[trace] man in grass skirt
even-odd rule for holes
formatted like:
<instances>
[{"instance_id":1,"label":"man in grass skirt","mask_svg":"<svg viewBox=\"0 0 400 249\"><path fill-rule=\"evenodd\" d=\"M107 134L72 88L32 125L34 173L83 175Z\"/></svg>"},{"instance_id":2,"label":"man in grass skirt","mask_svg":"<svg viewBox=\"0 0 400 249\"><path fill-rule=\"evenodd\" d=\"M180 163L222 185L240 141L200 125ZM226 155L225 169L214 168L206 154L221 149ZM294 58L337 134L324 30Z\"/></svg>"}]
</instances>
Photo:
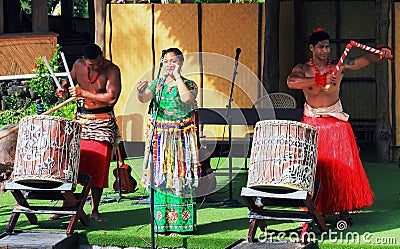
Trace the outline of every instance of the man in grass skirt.
<instances>
[{"instance_id":1,"label":"man in grass skirt","mask_svg":"<svg viewBox=\"0 0 400 249\"><path fill-rule=\"evenodd\" d=\"M368 53L356 58L346 59L335 75L331 73L336 69L329 59L330 47L330 35L320 28L310 34L308 43L312 56L308 62L296 65L287 79L287 84L290 89L302 89L306 99L304 110L304 116L302 121L316 128L318 132L318 158L316 176L315 181L320 182L316 204L317 209L324 215L328 215L339 212L339 219L344 220L351 226L352 222L349 211L359 210L372 204L374 195L371 189L359 156L359 152L351 126L348 120L349 116L343 112L342 106L339 96L341 82L346 71L361 69L384 58L391 58L392 54L390 48L382 48L382 54Z\"/></svg>"}]
</instances>

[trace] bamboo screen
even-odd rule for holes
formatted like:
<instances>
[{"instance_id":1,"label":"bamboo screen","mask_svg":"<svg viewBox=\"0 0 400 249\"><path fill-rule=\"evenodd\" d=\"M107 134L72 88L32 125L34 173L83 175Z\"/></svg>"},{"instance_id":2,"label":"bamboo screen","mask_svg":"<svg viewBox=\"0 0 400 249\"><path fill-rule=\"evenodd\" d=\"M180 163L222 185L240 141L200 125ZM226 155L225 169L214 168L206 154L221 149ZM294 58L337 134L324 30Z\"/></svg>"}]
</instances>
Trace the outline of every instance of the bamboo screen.
<instances>
[{"instance_id":1,"label":"bamboo screen","mask_svg":"<svg viewBox=\"0 0 400 249\"><path fill-rule=\"evenodd\" d=\"M185 62L183 68L183 76L195 81L201 89L197 99L199 107L216 108L225 108L228 103L235 63L236 48L241 49L233 93L233 108L250 108L262 90L257 74L261 66L258 57L263 52L258 49L264 47L259 36L259 28L264 29L263 23L259 23L259 14L263 15L264 7L257 4L206 4L201 6L193 4L169 5L127 4L125 5L112 5L111 11L112 23L106 23L106 56L110 57L121 68L123 91L116 107L116 115L125 141L143 141L147 119L148 103L142 104L136 99L135 85L141 79L153 79L157 74L161 51L170 47L176 47L181 49L185 56ZM237 137L244 136L248 130L247 126L234 126L233 135ZM222 126L216 126L209 129L213 136L222 136ZM107 51L111 41L111 53Z\"/></svg>"},{"instance_id":2,"label":"bamboo screen","mask_svg":"<svg viewBox=\"0 0 400 249\"><path fill-rule=\"evenodd\" d=\"M43 56L51 56L54 52L55 47L57 43L57 34L51 32L44 34L27 33L17 34L5 34L0 36L0 56L3 60L0 64L0 75L8 75L31 74L34 67L35 58Z\"/></svg>"}]
</instances>

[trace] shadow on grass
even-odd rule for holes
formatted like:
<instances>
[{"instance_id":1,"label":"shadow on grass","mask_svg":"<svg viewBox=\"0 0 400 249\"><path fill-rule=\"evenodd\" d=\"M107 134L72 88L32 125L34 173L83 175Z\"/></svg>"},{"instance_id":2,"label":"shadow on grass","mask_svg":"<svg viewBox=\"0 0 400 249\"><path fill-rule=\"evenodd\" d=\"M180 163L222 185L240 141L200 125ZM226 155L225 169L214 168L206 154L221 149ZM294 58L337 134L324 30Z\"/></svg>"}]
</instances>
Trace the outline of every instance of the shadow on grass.
<instances>
[{"instance_id":1,"label":"shadow on grass","mask_svg":"<svg viewBox=\"0 0 400 249\"><path fill-rule=\"evenodd\" d=\"M83 233L98 230L112 230L116 231L132 226L136 226L147 225L150 221L148 208L136 208L132 210L119 211L111 212L105 212L101 213L109 220L105 221L97 222L89 218L89 226L84 226L80 221L75 229L82 230ZM70 220L71 216L64 216L59 219L52 221L40 222L42 228L54 229L56 225L57 226L66 228Z\"/></svg>"},{"instance_id":2,"label":"shadow on grass","mask_svg":"<svg viewBox=\"0 0 400 249\"><path fill-rule=\"evenodd\" d=\"M13 208L12 206L4 206L0 208L0 216L6 215L10 215Z\"/></svg>"},{"instance_id":3,"label":"shadow on grass","mask_svg":"<svg viewBox=\"0 0 400 249\"><path fill-rule=\"evenodd\" d=\"M202 225L197 225L198 229L195 234L201 235L222 232L224 231L241 230L248 228L248 224L249 222L248 218L244 218L244 217L241 218L237 217L239 218L228 220L218 221Z\"/></svg>"}]
</instances>

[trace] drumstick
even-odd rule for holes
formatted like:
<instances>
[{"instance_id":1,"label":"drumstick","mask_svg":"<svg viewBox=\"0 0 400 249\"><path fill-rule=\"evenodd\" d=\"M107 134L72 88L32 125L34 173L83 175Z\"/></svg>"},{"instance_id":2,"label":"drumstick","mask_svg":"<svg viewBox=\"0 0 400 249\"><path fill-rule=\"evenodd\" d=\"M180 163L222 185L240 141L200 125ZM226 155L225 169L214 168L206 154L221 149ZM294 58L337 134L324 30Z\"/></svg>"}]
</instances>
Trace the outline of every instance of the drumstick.
<instances>
[{"instance_id":1,"label":"drumstick","mask_svg":"<svg viewBox=\"0 0 400 249\"><path fill-rule=\"evenodd\" d=\"M74 85L73 82L68 66L67 62L66 61L65 56L63 52L61 52L61 56L63 61L64 67L65 68L67 73L68 79L71 85Z\"/></svg>"},{"instance_id":2,"label":"drumstick","mask_svg":"<svg viewBox=\"0 0 400 249\"><path fill-rule=\"evenodd\" d=\"M351 43L350 43L346 45L344 52L343 52L339 61L335 67L334 71L332 73L333 76L336 76L340 68L340 67L343 63L348 54L348 53L352 47ZM330 87L330 84L327 84L324 88L325 91L328 91Z\"/></svg>"},{"instance_id":3,"label":"drumstick","mask_svg":"<svg viewBox=\"0 0 400 249\"><path fill-rule=\"evenodd\" d=\"M42 115L46 115L50 114L64 106L71 102L76 100L78 98L76 97L70 97L70 98L59 104L43 113L42 114Z\"/></svg>"},{"instance_id":4,"label":"drumstick","mask_svg":"<svg viewBox=\"0 0 400 249\"><path fill-rule=\"evenodd\" d=\"M4 134L5 135L0 136L0 140L10 135L16 131L18 130L18 126L14 127Z\"/></svg>"},{"instance_id":5,"label":"drumstick","mask_svg":"<svg viewBox=\"0 0 400 249\"><path fill-rule=\"evenodd\" d=\"M46 115L50 114L55 111L66 105L71 102L76 100L78 98L76 97L72 97L54 107L43 113L42 114L42 115ZM4 135L0 136L0 140L10 135L14 132L18 130L18 126L15 127L11 129L6 133Z\"/></svg>"},{"instance_id":6,"label":"drumstick","mask_svg":"<svg viewBox=\"0 0 400 249\"><path fill-rule=\"evenodd\" d=\"M333 70L333 75L336 76L340 68L340 67L343 63L348 54L348 53L352 47L353 46L350 42L349 44L347 44L343 53L341 56L340 60L339 61L335 67L334 72Z\"/></svg>"},{"instance_id":7,"label":"drumstick","mask_svg":"<svg viewBox=\"0 0 400 249\"><path fill-rule=\"evenodd\" d=\"M54 80L56 85L57 85L57 88L62 89L62 88L59 82L52 69L46 57L47 56L42 56L42 58L49 71L51 76L52 76Z\"/></svg>"},{"instance_id":8,"label":"drumstick","mask_svg":"<svg viewBox=\"0 0 400 249\"><path fill-rule=\"evenodd\" d=\"M353 46L366 50L370 52L375 53L381 56L383 56L384 55L382 51L375 48L373 48L363 44L361 44L352 40L351 39L350 44ZM393 58L392 54L389 58L390 59L392 59Z\"/></svg>"}]
</instances>

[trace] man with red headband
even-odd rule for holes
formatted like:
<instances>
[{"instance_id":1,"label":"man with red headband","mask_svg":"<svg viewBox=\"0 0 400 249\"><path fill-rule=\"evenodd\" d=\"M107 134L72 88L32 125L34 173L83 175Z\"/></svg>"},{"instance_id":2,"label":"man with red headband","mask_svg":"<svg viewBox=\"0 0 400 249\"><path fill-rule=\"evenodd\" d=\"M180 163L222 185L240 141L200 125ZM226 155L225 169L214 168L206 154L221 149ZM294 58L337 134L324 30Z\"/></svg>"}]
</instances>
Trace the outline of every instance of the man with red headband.
<instances>
[{"instance_id":1,"label":"man with red headband","mask_svg":"<svg viewBox=\"0 0 400 249\"><path fill-rule=\"evenodd\" d=\"M78 97L78 105L74 120L82 125L82 129L80 147L81 151L80 158L79 173L83 174L87 174L92 177L93 185L91 189L91 218L95 221L102 221L107 219L100 215L98 208L103 191L103 189L108 187L108 176L113 147L117 145L119 141L119 131L114 114L113 107L117 103L121 90L121 79L119 67L104 58L100 47L95 44L88 44L82 49L83 57L75 62L71 71L71 77L74 82L64 82L62 89L57 89L56 95L62 99L68 91L72 97ZM60 215L54 215L49 219L57 219Z\"/></svg>"},{"instance_id":2,"label":"man with red headband","mask_svg":"<svg viewBox=\"0 0 400 249\"><path fill-rule=\"evenodd\" d=\"M316 177L316 181L320 183L316 203L317 209L324 215L329 215L336 212L340 213L339 219L346 221L348 225L353 224L348 211L359 210L372 204L374 195L371 189L359 156L359 152L351 126L348 121L349 115L343 112L342 106L339 97L341 82L346 71L361 69L384 58L391 58L392 54L390 48L382 48L382 56L374 53L368 53L356 58L346 59L340 67L336 76L331 73L335 67L329 58L330 50L330 35L322 29L316 29L309 37L308 45L312 55L308 62L296 65L287 79L287 84L290 89L302 89L306 99L304 107L304 116L302 121L316 128L318 132L318 159Z\"/></svg>"}]
</instances>

